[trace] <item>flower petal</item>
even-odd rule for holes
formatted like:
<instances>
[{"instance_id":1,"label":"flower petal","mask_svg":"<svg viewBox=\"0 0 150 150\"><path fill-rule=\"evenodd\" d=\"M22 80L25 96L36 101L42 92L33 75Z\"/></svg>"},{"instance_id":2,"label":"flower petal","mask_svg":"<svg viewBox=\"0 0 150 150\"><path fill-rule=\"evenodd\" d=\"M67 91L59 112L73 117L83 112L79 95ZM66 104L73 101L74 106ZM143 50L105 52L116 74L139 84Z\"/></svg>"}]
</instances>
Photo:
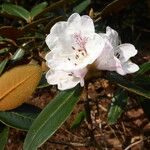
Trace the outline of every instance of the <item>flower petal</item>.
<instances>
[{"instance_id":1,"label":"flower petal","mask_svg":"<svg viewBox=\"0 0 150 150\"><path fill-rule=\"evenodd\" d=\"M139 66L134 63L130 62L132 61L128 61L122 65L122 67L124 71L124 76L126 74L133 73L139 70Z\"/></svg>"},{"instance_id":2,"label":"flower petal","mask_svg":"<svg viewBox=\"0 0 150 150\"><path fill-rule=\"evenodd\" d=\"M97 69L102 70L117 71L115 70L119 67L121 67L120 61L114 56L114 53L112 45L110 44L108 40L105 40L105 45L102 52L99 56L95 62Z\"/></svg>"},{"instance_id":3,"label":"flower petal","mask_svg":"<svg viewBox=\"0 0 150 150\"><path fill-rule=\"evenodd\" d=\"M69 16L67 23L68 21L68 25L70 32L68 33L80 31L85 33L89 32L87 33L91 32L93 33L95 32L93 20L88 16L86 15L81 16L77 13L72 14L70 17Z\"/></svg>"},{"instance_id":4,"label":"flower petal","mask_svg":"<svg viewBox=\"0 0 150 150\"><path fill-rule=\"evenodd\" d=\"M93 20L88 16L87 15L83 15L82 17L81 15L81 23L82 31L86 32L84 33L89 32L94 33L95 31Z\"/></svg>"},{"instance_id":5,"label":"flower petal","mask_svg":"<svg viewBox=\"0 0 150 150\"><path fill-rule=\"evenodd\" d=\"M127 44L122 44L118 46L114 49L114 52L115 54L121 62L125 62L129 60L131 56L132 57L135 56L137 54L137 50L135 49L134 45L126 43Z\"/></svg>"},{"instance_id":6,"label":"flower petal","mask_svg":"<svg viewBox=\"0 0 150 150\"><path fill-rule=\"evenodd\" d=\"M108 39L112 45L114 47L118 46L120 42L118 35L118 33L110 27L108 27L110 26L106 27L106 34L108 38Z\"/></svg>"},{"instance_id":7,"label":"flower petal","mask_svg":"<svg viewBox=\"0 0 150 150\"><path fill-rule=\"evenodd\" d=\"M69 89L75 87L79 82L80 84L80 78L78 78L69 73L62 71L57 71L51 70L47 72L46 75L47 82L52 85L58 85L58 89L60 90L64 90Z\"/></svg>"},{"instance_id":8,"label":"flower petal","mask_svg":"<svg viewBox=\"0 0 150 150\"><path fill-rule=\"evenodd\" d=\"M88 62L87 64L91 64L97 59L100 54L101 56L105 45L105 41L100 35L95 33L92 39L90 39L87 43L85 47L86 47L86 50L88 55L87 60L84 60Z\"/></svg>"},{"instance_id":9,"label":"flower petal","mask_svg":"<svg viewBox=\"0 0 150 150\"><path fill-rule=\"evenodd\" d=\"M84 68L80 70L73 71L73 75L79 78L80 78L80 85L83 86L84 86L84 78L88 71L88 69L86 68Z\"/></svg>"}]
</instances>

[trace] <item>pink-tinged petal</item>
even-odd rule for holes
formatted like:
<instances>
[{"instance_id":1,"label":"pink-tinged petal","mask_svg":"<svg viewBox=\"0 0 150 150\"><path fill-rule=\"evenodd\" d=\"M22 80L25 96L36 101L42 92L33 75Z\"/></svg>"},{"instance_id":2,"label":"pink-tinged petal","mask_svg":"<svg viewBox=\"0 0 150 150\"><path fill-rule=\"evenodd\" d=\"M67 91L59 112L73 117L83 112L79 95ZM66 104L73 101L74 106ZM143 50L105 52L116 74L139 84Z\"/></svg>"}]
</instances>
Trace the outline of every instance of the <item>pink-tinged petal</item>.
<instances>
[{"instance_id":1,"label":"pink-tinged petal","mask_svg":"<svg viewBox=\"0 0 150 150\"><path fill-rule=\"evenodd\" d=\"M80 70L73 71L74 76L81 78L84 78L88 71L88 69L86 68L84 68Z\"/></svg>"},{"instance_id":2,"label":"pink-tinged petal","mask_svg":"<svg viewBox=\"0 0 150 150\"><path fill-rule=\"evenodd\" d=\"M114 49L114 52L116 56L122 63L128 61L129 59L137 54L137 50L135 49L134 45L126 43L127 44L122 44L118 46Z\"/></svg>"},{"instance_id":3,"label":"pink-tinged petal","mask_svg":"<svg viewBox=\"0 0 150 150\"><path fill-rule=\"evenodd\" d=\"M118 46L120 43L119 36L118 38L118 33L110 27L106 27L106 34L108 38L108 39L112 45L114 47Z\"/></svg>"},{"instance_id":4,"label":"pink-tinged petal","mask_svg":"<svg viewBox=\"0 0 150 150\"><path fill-rule=\"evenodd\" d=\"M70 89L74 87L79 83L80 83L80 78L78 78L74 76L70 73L62 71L59 71L51 70L47 72L46 75L47 82L51 85L57 85L59 90L65 90Z\"/></svg>"},{"instance_id":5,"label":"pink-tinged petal","mask_svg":"<svg viewBox=\"0 0 150 150\"><path fill-rule=\"evenodd\" d=\"M102 52L97 59L96 58L95 64L97 68L97 69L102 70L116 71L116 69L121 67L121 63L120 62L114 55L113 47L112 46L109 42L109 41L106 40L105 43L105 45Z\"/></svg>"},{"instance_id":6,"label":"pink-tinged petal","mask_svg":"<svg viewBox=\"0 0 150 150\"><path fill-rule=\"evenodd\" d=\"M88 69L86 68L84 68L80 70L73 71L73 75L79 78L80 78L80 85L83 86L84 86L84 78L88 71Z\"/></svg>"}]
</instances>

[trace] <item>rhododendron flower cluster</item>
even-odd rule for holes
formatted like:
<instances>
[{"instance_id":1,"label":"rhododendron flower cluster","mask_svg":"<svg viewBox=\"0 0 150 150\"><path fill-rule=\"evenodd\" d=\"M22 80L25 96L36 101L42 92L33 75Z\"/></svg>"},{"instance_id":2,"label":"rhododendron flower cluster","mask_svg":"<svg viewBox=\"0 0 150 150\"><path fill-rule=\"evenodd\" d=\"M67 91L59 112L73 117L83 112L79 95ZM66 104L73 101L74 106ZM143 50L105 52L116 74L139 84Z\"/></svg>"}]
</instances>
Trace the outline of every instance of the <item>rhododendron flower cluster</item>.
<instances>
[{"instance_id":1,"label":"rhododendron flower cluster","mask_svg":"<svg viewBox=\"0 0 150 150\"><path fill-rule=\"evenodd\" d=\"M66 22L62 21L57 23L51 28L50 33L46 38L46 42L48 46L51 51L45 57L47 64L50 69L46 74L46 78L49 84L54 85L58 85L58 89L63 90L69 89L75 87L79 82L81 86L84 86L84 79L89 70L88 69L90 65L94 65L98 70L104 70L115 71L120 74L123 75L136 72L139 68L138 66L130 61L130 57L136 56L137 51L132 44L121 44L117 32L109 27L106 28L106 33L95 33L94 23L90 17L86 15L82 16L76 13L75 13L70 16Z\"/></svg>"}]
</instances>

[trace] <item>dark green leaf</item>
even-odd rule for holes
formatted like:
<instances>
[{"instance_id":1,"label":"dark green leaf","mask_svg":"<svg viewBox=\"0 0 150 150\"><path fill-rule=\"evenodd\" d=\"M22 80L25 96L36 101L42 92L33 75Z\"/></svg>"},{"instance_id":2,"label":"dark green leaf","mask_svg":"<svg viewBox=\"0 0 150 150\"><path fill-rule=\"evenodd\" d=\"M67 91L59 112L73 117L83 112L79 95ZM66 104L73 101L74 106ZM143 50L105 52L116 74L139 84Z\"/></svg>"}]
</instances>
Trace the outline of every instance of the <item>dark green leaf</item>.
<instances>
[{"instance_id":1,"label":"dark green leaf","mask_svg":"<svg viewBox=\"0 0 150 150\"><path fill-rule=\"evenodd\" d=\"M142 96L146 98L150 99L150 91L144 89L136 85L124 77L116 73L111 72L111 73L108 74L107 79L117 84L127 90Z\"/></svg>"},{"instance_id":2,"label":"dark green leaf","mask_svg":"<svg viewBox=\"0 0 150 150\"><path fill-rule=\"evenodd\" d=\"M128 96L124 90L118 90L114 96L112 100L111 106L110 107L108 115L108 123L111 124L115 124L120 117L123 111L123 110L127 103L128 97Z\"/></svg>"},{"instance_id":3,"label":"dark green leaf","mask_svg":"<svg viewBox=\"0 0 150 150\"><path fill-rule=\"evenodd\" d=\"M41 16L46 14L47 12L54 11L57 9L59 9L63 7L65 3L69 2L66 0L61 0L56 2L55 2L51 4L51 5L47 7L40 13L36 16L35 15L35 19L39 18Z\"/></svg>"},{"instance_id":4,"label":"dark green leaf","mask_svg":"<svg viewBox=\"0 0 150 150\"><path fill-rule=\"evenodd\" d=\"M10 111L0 111L0 121L9 126L15 128L23 130L28 130L30 127L35 118L37 117L40 112L40 109L32 105L27 104L23 104L23 105L17 108Z\"/></svg>"},{"instance_id":5,"label":"dark green leaf","mask_svg":"<svg viewBox=\"0 0 150 150\"><path fill-rule=\"evenodd\" d=\"M30 12L25 9L22 7L17 5L11 4L3 4L1 5L2 9L2 12L8 13L10 15L16 16L24 19L28 22L30 22Z\"/></svg>"},{"instance_id":6,"label":"dark green leaf","mask_svg":"<svg viewBox=\"0 0 150 150\"><path fill-rule=\"evenodd\" d=\"M52 136L55 132L65 121L71 113L75 105L79 98L81 91L82 91L80 87L78 86L76 86L76 87L70 90L63 91L58 94L43 110L37 118L33 123L26 137L24 145L24 150L33 150L37 149L37 147L41 146L48 138Z\"/></svg>"},{"instance_id":7,"label":"dark green leaf","mask_svg":"<svg viewBox=\"0 0 150 150\"><path fill-rule=\"evenodd\" d=\"M77 6L72 10L77 13L81 13L90 5L91 1L92 0L85 0L82 2Z\"/></svg>"},{"instance_id":8,"label":"dark green leaf","mask_svg":"<svg viewBox=\"0 0 150 150\"><path fill-rule=\"evenodd\" d=\"M46 77L45 78L46 73L43 73L41 79L37 88L40 88L38 89L50 86L47 82Z\"/></svg>"},{"instance_id":9,"label":"dark green leaf","mask_svg":"<svg viewBox=\"0 0 150 150\"><path fill-rule=\"evenodd\" d=\"M0 75L1 75L8 61L8 59L3 60L0 64Z\"/></svg>"},{"instance_id":10,"label":"dark green leaf","mask_svg":"<svg viewBox=\"0 0 150 150\"><path fill-rule=\"evenodd\" d=\"M134 81L137 85L150 85L150 77L146 76L139 76L135 78Z\"/></svg>"},{"instance_id":11,"label":"dark green leaf","mask_svg":"<svg viewBox=\"0 0 150 150\"><path fill-rule=\"evenodd\" d=\"M150 71L150 62L147 62L145 63L140 66L140 70L137 72L137 76L143 75L145 73L149 71Z\"/></svg>"},{"instance_id":12,"label":"dark green leaf","mask_svg":"<svg viewBox=\"0 0 150 150\"><path fill-rule=\"evenodd\" d=\"M35 6L31 9L31 14L30 14L32 19L37 15L43 11L44 9L48 4L47 2L43 2Z\"/></svg>"},{"instance_id":13,"label":"dark green leaf","mask_svg":"<svg viewBox=\"0 0 150 150\"><path fill-rule=\"evenodd\" d=\"M78 113L73 123L72 124L71 129L74 129L80 126L81 122L85 119L86 115L86 112L84 111L82 111Z\"/></svg>"},{"instance_id":14,"label":"dark green leaf","mask_svg":"<svg viewBox=\"0 0 150 150\"><path fill-rule=\"evenodd\" d=\"M9 128L7 126L3 125L0 123L0 150L4 150L5 146L7 142L9 132Z\"/></svg>"},{"instance_id":15,"label":"dark green leaf","mask_svg":"<svg viewBox=\"0 0 150 150\"><path fill-rule=\"evenodd\" d=\"M144 112L150 121L150 108L149 110L150 106L150 101L143 97L139 97L139 103L140 103L142 108Z\"/></svg>"}]
</instances>

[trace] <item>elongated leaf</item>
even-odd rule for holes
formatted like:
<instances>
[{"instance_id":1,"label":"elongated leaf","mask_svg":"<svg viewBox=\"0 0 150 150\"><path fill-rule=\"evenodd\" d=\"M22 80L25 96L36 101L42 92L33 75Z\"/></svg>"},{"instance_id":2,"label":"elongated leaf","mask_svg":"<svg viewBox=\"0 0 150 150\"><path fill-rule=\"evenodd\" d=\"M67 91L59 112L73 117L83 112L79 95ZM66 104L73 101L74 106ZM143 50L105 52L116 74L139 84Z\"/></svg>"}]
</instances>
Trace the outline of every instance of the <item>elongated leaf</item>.
<instances>
[{"instance_id":1,"label":"elongated leaf","mask_svg":"<svg viewBox=\"0 0 150 150\"><path fill-rule=\"evenodd\" d=\"M40 88L38 89L50 86L47 81L45 75L46 77L46 73L43 73L41 79L37 88Z\"/></svg>"},{"instance_id":2,"label":"elongated leaf","mask_svg":"<svg viewBox=\"0 0 150 150\"><path fill-rule=\"evenodd\" d=\"M91 1L92 0L85 0L82 2L77 6L72 10L77 13L81 13L90 5Z\"/></svg>"},{"instance_id":3,"label":"elongated leaf","mask_svg":"<svg viewBox=\"0 0 150 150\"><path fill-rule=\"evenodd\" d=\"M145 85L150 86L150 77L146 76L139 76L135 78L134 81L137 85Z\"/></svg>"},{"instance_id":4,"label":"elongated leaf","mask_svg":"<svg viewBox=\"0 0 150 150\"><path fill-rule=\"evenodd\" d=\"M139 99L139 103L140 103L143 110L145 114L149 120L150 122L150 111L149 107L150 105L150 101L149 101L145 98L140 96Z\"/></svg>"},{"instance_id":5,"label":"elongated leaf","mask_svg":"<svg viewBox=\"0 0 150 150\"><path fill-rule=\"evenodd\" d=\"M147 62L145 63L140 66L140 70L137 72L137 76L143 75L144 73L150 71L150 62Z\"/></svg>"},{"instance_id":6,"label":"elongated leaf","mask_svg":"<svg viewBox=\"0 0 150 150\"><path fill-rule=\"evenodd\" d=\"M31 9L31 14L30 15L32 19L37 15L43 11L44 9L48 4L47 2L43 2L35 6Z\"/></svg>"},{"instance_id":7,"label":"elongated leaf","mask_svg":"<svg viewBox=\"0 0 150 150\"><path fill-rule=\"evenodd\" d=\"M107 79L113 82L114 82L125 89L132 92L142 96L146 98L150 99L150 91L144 89L136 85L130 81L129 81L124 77L116 73L111 72L107 77Z\"/></svg>"},{"instance_id":8,"label":"elongated leaf","mask_svg":"<svg viewBox=\"0 0 150 150\"><path fill-rule=\"evenodd\" d=\"M1 8L2 6L2 11L8 13L9 15L13 15L24 19L28 22L31 22L29 21L30 19L30 12L25 9L22 7L17 5L11 4L2 4Z\"/></svg>"},{"instance_id":9,"label":"elongated leaf","mask_svg":"<svg viewBox=\"0 0 150 150\"><path fill-rule=\"evenodd\" d=\"M0 111L13 109L17 107L27 100L31 95L34 91L41 77L41 69L39 66L35 65L22 65L24 66L19 66L12 69L4 73L0 78Z\"/></svg>"},{"instance_id":10,"label":"elongated leaf","mask_svg":"<svg viewBox=\"0 0 150 150\"><path fill-rule=\"evenodd\" d=\"M0 55L8 52L9 50L9 48L2 48L2 50L0 46Z\"/></svg>"},{"instance_id":11,"label":"elongated leaf","mask_svg":"<svg viewBox=\"0 0 150 150\"><path fill-rule=\"evenodd\" d=\"M119 90L115 95L112 100L112 102L109 110L108 117L108 122L109 124L113 124L117 122L117 121L120 117L123 111L123 110L127 103L128 97L125 91L123 90Z\"/></svg>"},{"instance_id":12,"label":"elongated leaf","mask_svg":"<svg viewBox=\"0 0 150 150\"><path fill-rule=\"evenodd\" d=\"M9 128L1 124L0 125L0 150L4 150L4 148L7 142L9 130Z\"/></svg>"},{"instance_id":13,"label":"elongated leaf","mask_svg":"<svg viewBox=\"0 0 150 150\"><path fill-rule=\"evenodd\" d=\"M71 129L74 129L80 126L81 122L85 119L86 115L86 112L84 111L82 111L78 113L73 123L72 124Z\"/></svg>"},{"instance_id":14,"label":"elongated leaf","mask_svg":"<svg viewBox=\"0 0 150 150\"><path fill-rule=\"evenodd\" d=\"M63 7L65 3L69 2L66 0L60 0L58 1L54 3L53 3L47 7L37 15L36 14L35 19L37 19L41 16L46 14L47 12L54 11L57 9L59 9Z\"/></svg>"},{"instance_id":15,"label":"elongated leaf","mask_svg":"<svg viewBox=\"0 0 150 150\"><path fill-rule=\"evenodd\" d=\"M20 59L24 56L25 52L24 49L20 48L14 53L14 54L12 58L12 60L16 61Z\"/></svg>"},{"instance_id":16,"label":"elongated leaf","mask_svg":"<svg viewBox=\"0 0 150 150\"><path fill-rule=\"evenodd\" d=\"M9 126L15 128L22 130L29 130L30 127L35 118L37 117L41 110L39 110L41 109L32 105L26 104L24 104L19 107L10 111L0 111L0 121Z\"/></svg>"},{"instance_id":17,"label":"elongated leaf","mask_svg":"<svg viewBox=\"0 0 150 150\"><path fill-rule=\"evenodd\" d=\"M43 109L43 110L37 118L33 123L26 137L24 145L24 150L34 150L38 147L42 145L48 138L52 136L55 132L64 122L68 117L72 111L74 106L78 100L81 92L81 88L78 86L77 85L74 89L63 91L58 94L47 106L47 107Z\"/></svg>"},{"instance_id":18,"label":"elongated leaf","mask_svg":"<svg viewBox=\"0 0 150 150\"><path fill-rule=\"evenodd\" d=\"M8 61L8 59L3 60L0 64L0 75L1 75Z\"/></svg>"}]
</instances>

